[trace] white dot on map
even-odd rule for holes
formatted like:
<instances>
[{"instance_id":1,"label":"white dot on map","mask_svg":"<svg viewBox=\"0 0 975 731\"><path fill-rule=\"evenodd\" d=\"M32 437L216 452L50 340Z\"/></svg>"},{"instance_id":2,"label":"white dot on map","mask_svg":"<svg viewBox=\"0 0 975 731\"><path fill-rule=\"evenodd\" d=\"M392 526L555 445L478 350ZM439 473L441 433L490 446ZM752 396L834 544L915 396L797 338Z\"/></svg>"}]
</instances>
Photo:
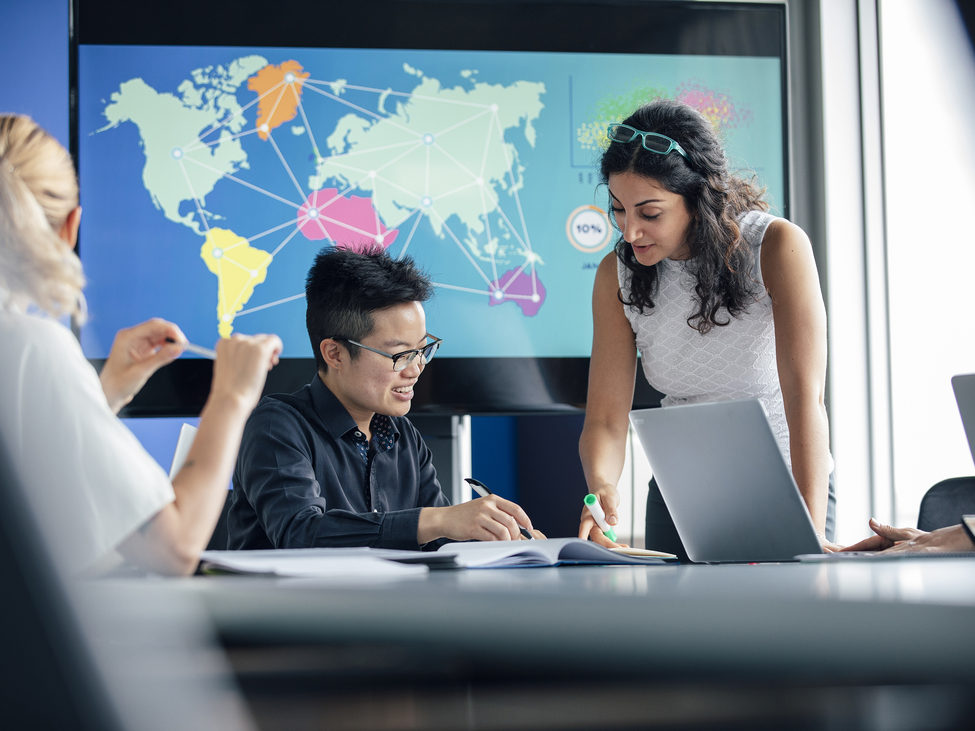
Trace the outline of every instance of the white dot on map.
<instances>
[{"instance_id":1,"label":"white dot on map","mask_svg":"<svg viewBox=\"0 0 975 731\"><path fill-rule=\"evenodd\" d=\"M310 208L307 212L307 216L312 219L317 218L319 214L319 212L317 208Z\"/></svg>"},{"instance_id":2,"label":"white dot on map","mask_svg":"<svg viewBox=\"0 0 975 731\"><path fill-rule=\"evenodd\" d=\"M372 170L371 169L368 173L368 176L371 178L375 178L377 174L376 171Z\"/></svg>"},{"instance_id":3,"label":"white dot on map","mask_svg":"<svg viewBox=\"0 0 975 731\"><path fill-rule=\"evenodd\" d=\"M384 235L380 234L379 234L377 235L376 235L374 241L378 244L382 244L384 240Z\"/></svg>"},{"instance_id":4,"label":"white dot on map","mask_svg":"<svg viewBox=\"0 0 975 731\"><path fill-rule=\"evenodd\" d=\"M479 186L483 186L484 182L484 180L482 177L478 177L476 180L476 184Z\"/></svg>"},{"instance_id":5,"label":"white dot on map","mask_svg":"<svg viewBox=\"0 0 975 731\"><path fill-rule=\"evenodd\" d=\"M258 275L258 271L254 270L250 270L249 275L250 273L251 278L256 278Z\"/></svg>"},{"instance_id":6,"label":"white dot on map","mask_svg":"<svg viewBox=\"0 0 975 731\"><path fill-rule=\"evenodd\" d=\"M505 295L503 291L499 289L494 291L493 296L496 300L503 300Z\"/></svg>"},{"instance_id":7,"label":"white dot on map","mask_svg":"<svg viewBox=\"0 0 975 731\"><path fill-rule=\"evenodd\" d=\"M497 112L499 108L497 104L493 104L490 106L490 110L493 112Z\"/></svg>"},{"instance_id":8,"label":"white dot on map","mask_svg":"<svg viewBox=\"0 0 975 731\"><path fill-rule=\"evenodd\" d=\"M421 198L421 205L426 208L432 206L433 201L430 196L425 196Z\"/></svg>"},{"instance_id":9,"label":"white dot on map","mask_svg":"<svg viewBox=\"0 0 975 731\"><path fill-rule=\"evenodd\" d=\"M432 145L434 142L434 135L430 133L426 133L428 134L424 134L422 140L425 145Z\"/></svg>"},{"instance_id":10,"label":"white dot on map","mask_svg":"<svg viewBox=\"0 0 975 731\"><path fill-rule=\"evenodd\" d=\"M295 81L295 77L294 73L288 72L284 77L285 82L290 84L294 82Z\"/></svg>"},{"instance_id":11,"label":"white dot on map","mask_svg":"<svg viewBox=\"0 0 975 731\"><path fill-rule=\"evenodd\" d=\"M533 294L531 297L531 302L536 303L540 301L540 296L537 294Z\"/></svg>"},{"instance_id":12,"label":"white dot on map","mask_svg":"<svg viewBox=\"0 0 975 731\"><path fill-rule=\"evenodd\" d=\"M183 155L182 149L178 148L174 148L171 152L172 158L179 160Z\"/></svg>"},{"instance_id":13,"label":"white dot on map","mask_svg":"<svg viewBox=\"0 0 975 731\"><path fill-rule=\"evenodd\" d=\"M263 124L259 126L259 131L264 132L268 132L269 128L268 124Z\"/></svg>"},{"instance_id":14,"label":"white dot on map","mask_svg":"<svg viewBox=\"0 0 975 731\"><path fill-rule=\"evenodd\" d=\"M220 319L224 322L229 322L233 319L232 318L230 314L224 314Z\"/></svg>"},{"instance_id":15,"label":"white dot on map","mask_svg":"<svg viewBox=\"0 0 975 731\"><path fill-rule=\"evenodd\" d=\"M212 252L212 257L216 259L217 258L221 258L223 254L223 253L222 249L218 248L214 248Z\"/></svg>"}]
</instances>

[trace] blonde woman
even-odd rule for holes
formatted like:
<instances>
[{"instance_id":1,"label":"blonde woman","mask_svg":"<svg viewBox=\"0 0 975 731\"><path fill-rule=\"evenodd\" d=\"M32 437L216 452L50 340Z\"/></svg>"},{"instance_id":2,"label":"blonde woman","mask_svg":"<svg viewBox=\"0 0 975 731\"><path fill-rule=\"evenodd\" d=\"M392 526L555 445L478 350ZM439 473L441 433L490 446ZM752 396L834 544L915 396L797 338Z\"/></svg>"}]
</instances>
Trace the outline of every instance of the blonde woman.
<instances>
[{"instance_id":1,"label":"blonde woman","mask_svg":"<svg viewBox=\"0 0 975 731\"><path fill-rule=\"evenodd\" d=\"M62 568L70 573L104 570L120 557L154 572L178 574L192 573L220 515L245 421L259 399L268 370L277 362L282 343L275 335L239 336L218 342L211 393L202 412L197 436L183 468L171 481L116 416L155 371L180 355L185 338L176 325L156 319L119 332L100 377L86 360L74 335L54 318L68 314L84 320L82 266L74 251L81 218L77 180L69 154L29 117L0 114L0 436L17 469L46 538Z\"/></svg>"}]
</instances>

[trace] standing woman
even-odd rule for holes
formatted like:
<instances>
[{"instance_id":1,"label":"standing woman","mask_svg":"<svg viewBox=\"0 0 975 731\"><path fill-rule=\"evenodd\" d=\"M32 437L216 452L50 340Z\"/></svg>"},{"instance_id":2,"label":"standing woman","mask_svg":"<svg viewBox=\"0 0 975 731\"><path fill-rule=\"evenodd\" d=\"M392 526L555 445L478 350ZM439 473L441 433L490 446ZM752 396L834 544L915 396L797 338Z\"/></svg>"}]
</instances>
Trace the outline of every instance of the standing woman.
<instances>
[{"instance_id":1,"label":"standing woman","mask_svg":"<svg viewBox=\"0 0 975 731\"><path fill-rule=\"evenodd\" d=\"M275 335L239 336L218 343L210 394L202 412L196 438L185 463L172 481L116 416L154 372L180 355L186 340L178 326L156 319L119 332L100 375L95 373L70 330L46 315L84 317L81 294L84 281L81 264L74 252L81 217L77 181L71 158L62 146L28 117L0 114L0 448L7 449L47 543L62 569L69 573L105 571L119 557L158 573L183 574L193 572L221 514L244 425L259 398L269 369L277 362L282 343Z\"/></svg>"},{"instance_id":2,"label":"standing woman","mask_svg":"<svg viewBox=\"0 0 975 731\"><path fill-rule=\"evenodd\" d=\"M768 413L772 429L798 485L824 549L832 546L834 511L827 417L824 400L826 365L826 315L811 245L801 228L769 213L756 186L729 173L724 152L710 123L694 109L679 102L659 99L640 108L621 124L608 127L609 145L601 160L601 180L608 188L612 218L621 235L613 251L602 260L596 275L593 297L594 331L586 417L579 448L589 490L598 497L611 524L617 523L618 483L621 474L639 349L648 383L665 395L662 406L752 398L760 398ZM646 546L688 558L654 479L650 485L647 511ZM611 546L584 510L579 534ZM705 452L709 444L689 445L689 449Z\"/></svg>"}]
</instances>

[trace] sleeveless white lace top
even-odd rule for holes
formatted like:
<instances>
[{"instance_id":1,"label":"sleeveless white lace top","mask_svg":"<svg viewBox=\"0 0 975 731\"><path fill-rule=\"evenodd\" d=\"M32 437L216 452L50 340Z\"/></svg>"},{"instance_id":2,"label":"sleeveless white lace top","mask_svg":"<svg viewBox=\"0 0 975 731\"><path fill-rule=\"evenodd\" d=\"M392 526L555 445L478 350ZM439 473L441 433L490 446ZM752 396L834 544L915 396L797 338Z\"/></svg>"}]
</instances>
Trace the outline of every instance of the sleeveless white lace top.
<instances>
[{"instance_id":1,"label":"sleeveless white lace top","mask_svg":"<svg viewBox=\"0 0 975 731\"><path fill-rule=\"evenodd\" d=\"M756 299L739 318L730 317L723 308L718 311L718 320L730 319L730 325L715 327L704 336L688 324L687 319L697 308L694 291L693 261L664 260L657 265L659 287L653 309L641 314L636 308L624 306L625 313L633 329L648 383L665 395L662 406L752 398L760 399L768 413L773 432L787 461L791 465L788 429L777 371L771 298L765 290L760 267L761 244L768 226L777 217L761 211L749 211L739 219L742 235L753 249L755 258ZM629 299L631 274L618 261L618 277L624 301Z\"/></svg>"}]
</instances>

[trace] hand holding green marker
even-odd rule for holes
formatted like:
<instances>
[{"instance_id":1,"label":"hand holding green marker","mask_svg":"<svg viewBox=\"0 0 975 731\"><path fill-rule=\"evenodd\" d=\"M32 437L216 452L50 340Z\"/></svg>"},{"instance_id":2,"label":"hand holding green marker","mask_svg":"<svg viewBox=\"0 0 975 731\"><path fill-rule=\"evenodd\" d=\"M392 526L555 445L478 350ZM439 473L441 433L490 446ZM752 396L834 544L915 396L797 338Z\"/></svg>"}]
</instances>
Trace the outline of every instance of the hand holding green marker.
<instances>
[{"instance_id":1,"label":"hand holding green marker","mask_svg":"<svg viewBox=\"0 0 975 731\"><path fill-rule=\"evenodd\" d=\"M600 504L596 495L590 493L585 496L584 503L589 510L595 521L605 537L614 542L617 542L617 537L614 530L606 521L605 514Z\"/></svg>"}]
</instances>

